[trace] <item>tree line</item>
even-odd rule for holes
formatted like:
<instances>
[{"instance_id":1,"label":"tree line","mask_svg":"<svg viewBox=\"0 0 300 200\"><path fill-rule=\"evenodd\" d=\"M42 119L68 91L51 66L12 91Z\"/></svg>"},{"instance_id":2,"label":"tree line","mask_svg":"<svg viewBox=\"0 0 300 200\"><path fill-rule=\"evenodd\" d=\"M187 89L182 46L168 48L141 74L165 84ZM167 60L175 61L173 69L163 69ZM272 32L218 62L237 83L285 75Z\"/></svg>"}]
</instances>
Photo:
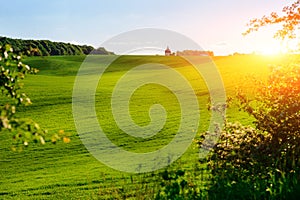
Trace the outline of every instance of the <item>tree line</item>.
<instances>
[{"instance_id":1,"label":"tree line","mask_svg":"<svg viewBox=\"0 0 300 200\"><path fill-rule=\"evenodd\" d=\"M214 56L214 52L212 51L195 50L194 50L185 50L181 51L177 51L177 55L180 56L208 56L212 57Z\"/></svg>"},{"instance_id":2,"label":"tree line","mask_svg":"<svg viewBox=\"0 0 300 200\"><path fill-rule=\"evenodd\" d=\"M106 49L102 47L95 49L94 47L86 45L77 45L68 43L60 42L53 42L49 40L29 40L15 39L4 37L0 37L0 46L4 46L8 44L13 48L15 53L17 53L30 56L44 56L67 55L87 55L91 53L93 54L108 55L112 55L115 53L107 51Z\"/></svg>"}]
</instances>

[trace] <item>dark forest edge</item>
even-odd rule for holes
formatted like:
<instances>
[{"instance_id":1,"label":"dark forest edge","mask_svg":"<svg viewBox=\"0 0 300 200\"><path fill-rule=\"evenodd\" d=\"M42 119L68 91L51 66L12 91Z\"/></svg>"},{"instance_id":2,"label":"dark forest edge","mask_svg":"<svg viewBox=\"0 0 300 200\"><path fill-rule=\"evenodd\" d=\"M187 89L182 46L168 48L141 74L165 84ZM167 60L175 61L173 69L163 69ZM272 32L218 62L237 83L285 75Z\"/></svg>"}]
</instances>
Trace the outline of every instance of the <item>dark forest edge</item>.
<instances>
[{"instance_id":1,"label":"dark forest edge","mask_svg":"<svg viewBox=\"0 0 300 200\"><path fill-rule=\"evenodd\" d=\"M8 44L13 48L15 53L21 54L29 56L46 56L69 55L87 55L91 53L93 54L106 55L114 55L114 53L106 50L104 47L100 47L96 49L92 46L86 45L77 45L69 43L59 42L55 42L48 40L32 40L14 39L0 36L0 46L4 46Z\"/></svg>"}]
</instances>

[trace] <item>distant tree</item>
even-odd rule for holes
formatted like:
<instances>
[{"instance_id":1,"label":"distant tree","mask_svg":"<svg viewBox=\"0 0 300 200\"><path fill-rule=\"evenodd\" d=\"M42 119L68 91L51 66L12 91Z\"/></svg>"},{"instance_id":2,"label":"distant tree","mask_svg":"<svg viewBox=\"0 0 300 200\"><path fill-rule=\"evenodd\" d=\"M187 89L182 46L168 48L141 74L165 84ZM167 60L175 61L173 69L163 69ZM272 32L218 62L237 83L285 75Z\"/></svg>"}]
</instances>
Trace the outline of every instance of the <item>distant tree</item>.
<instances>
[{"instance_id":1,"label":"distant tree","mask_svg":"<svg viewBox=\"0 0 300 200\"><path fill-rule=\"evenodd\" d=\"M93 50L94 50L94 48L90 46L84 45L83 44L82 49L83 53L87 55L88 54Z\"/></svg>"},{"instance_id":2,"label":"distant tree","mask_svg":"<svg viewBox=\"0 0 300 200\"><path fill-rule=\"evenodd\" d=\"M212 57L214 56L214 52L212 51L196 50L184 50L182 51L177 51L176 55L177 54L179 56L208 56Z\"/></svg>"},{"instance_id":3,"label":"distant tree","mask_svg":"<svg viewBox=\"0 0 300 200\"><path fill-rule=\"evenodd\" d=\"M251 20L248 24L248 29L242 34L246 35L252 32L257 31L262 27L269 25L276 24L282 24L282 28L275 33L274 37L282 39L293 39L296 37L296 33L295 33L300 23L300 0L296 1L290 5L286 6L282 9L282 12L280 16L277 12L273 12L269 15L267 16L265 15L261 18L255 18Z\"/></svg>"}]
</instances>

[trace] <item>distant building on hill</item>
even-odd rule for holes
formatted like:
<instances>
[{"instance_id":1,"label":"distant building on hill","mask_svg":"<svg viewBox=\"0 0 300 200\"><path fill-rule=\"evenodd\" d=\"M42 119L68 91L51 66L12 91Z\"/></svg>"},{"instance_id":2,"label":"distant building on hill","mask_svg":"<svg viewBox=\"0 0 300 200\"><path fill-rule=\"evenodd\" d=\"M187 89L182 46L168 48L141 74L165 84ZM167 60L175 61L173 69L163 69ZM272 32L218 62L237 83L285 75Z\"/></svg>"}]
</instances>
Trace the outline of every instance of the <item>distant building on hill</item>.
<instances>
[{"instance_id":1,"label":"distant building on hill","mask_svg":"<svg viewBox=\"0 0 300 200\"><path fill-rule=\"evenodd\" d=\"M170 56L171 55L171 51L168 46L167 49L165 51L165 56Z\"/></svg>"}]
</instances>

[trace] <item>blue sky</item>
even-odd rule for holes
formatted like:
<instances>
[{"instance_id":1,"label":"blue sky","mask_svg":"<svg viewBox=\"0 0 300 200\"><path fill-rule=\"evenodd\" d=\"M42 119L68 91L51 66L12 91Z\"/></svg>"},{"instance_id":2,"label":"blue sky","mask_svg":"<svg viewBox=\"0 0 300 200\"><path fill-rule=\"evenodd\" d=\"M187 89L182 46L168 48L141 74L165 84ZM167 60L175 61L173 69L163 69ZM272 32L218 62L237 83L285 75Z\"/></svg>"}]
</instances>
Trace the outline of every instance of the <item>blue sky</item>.
<instances>
[{"instance_id":1,"label":"blue sky","mask_svg":"<svg viewBox=\"0 0 300 200\"><path fill-rule=\"evenodd\" d=\"M246 24L251 18L260 17L273 11L280 11L283 6L294 1L288 0L251 0L246 1L242 0L189 0L185 1L179 0L153 0L149 1L135 0L97 0L53 0L49 1L33 0L11 0L9 1L1 1L1 7L0 18L1 28L0 35L14 38L35 39L48 39L56 41L62 41L83 44L89 44L97 47L110 38L121 33L139 28L162 28L167 29L181 33L192 39L205 49L215 51L216 54L227 54L235 52L249 52L256 51L265 52L279 48L279 42L272 39L272 36L277 27L269 28L265 28L258 32L245 37L240 34L246 29Z\"/></svg>"}]
</instances>

